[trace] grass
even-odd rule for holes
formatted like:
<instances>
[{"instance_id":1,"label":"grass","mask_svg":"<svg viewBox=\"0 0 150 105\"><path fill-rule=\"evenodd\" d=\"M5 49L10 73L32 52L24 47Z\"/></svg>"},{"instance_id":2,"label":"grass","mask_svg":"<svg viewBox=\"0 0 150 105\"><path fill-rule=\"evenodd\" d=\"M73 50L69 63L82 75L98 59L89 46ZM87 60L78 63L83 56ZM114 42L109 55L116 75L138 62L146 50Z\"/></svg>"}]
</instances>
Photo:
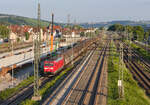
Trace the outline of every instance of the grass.
<instances>
[{"instance_id":1,"label":"grass","mask_svg":"<svg viewBox=\"0 0 150 105\"><path fill-rule=\"evenodd\" d=\"M27 86L33 82L34 77L32 76L27 79L23 81L17 86L13 88L9 88L5 90L0 92L0 100L5 100L11 96L16 93L22 88L26 86Z\"/></svg>"},{"instance_id":2,"label":"grass","mask_svg":"<svg viewBox=\"0 0 150 105\"><path fill-rule=\"evenodd\" d=\"M69 71L73 68L71 67L68 68L62 72L51 81L47 83L44 87L39 90L39 92L42 97L43 98L47 96L50 92L51 91L51 87L55 85L59 80L64 79L62 77L68 73L68 71ZM22 105L39 105L39 102L34 101L30 99L29 99L25 100L25 101L20 104Z\"/></svg>"},{"instance_id":3,"label":"grass","mask_svg":"<svg viewBox=\"0 0 150 105\"><path fill-rule=\"evenodd\" d=\"M109 52L112 54L117 56L109 56L108 65L108 105L150 105L150 101L148 97L145 94L144 90L139 87L137 83L133 78L130 72L125 66L125 63L122 68L124 71L124 79L123 83L124 87L124 97L123 99L119 99L117 82L119 77L118 76L120 67L119 63L120 65L119 57L117 52ZM114 47L114 43L110 43L113 45ZM116 50L116 48L111 48L114 49ZM113 63L112 61L113 58Z\"/></svg>"}]
</instances>

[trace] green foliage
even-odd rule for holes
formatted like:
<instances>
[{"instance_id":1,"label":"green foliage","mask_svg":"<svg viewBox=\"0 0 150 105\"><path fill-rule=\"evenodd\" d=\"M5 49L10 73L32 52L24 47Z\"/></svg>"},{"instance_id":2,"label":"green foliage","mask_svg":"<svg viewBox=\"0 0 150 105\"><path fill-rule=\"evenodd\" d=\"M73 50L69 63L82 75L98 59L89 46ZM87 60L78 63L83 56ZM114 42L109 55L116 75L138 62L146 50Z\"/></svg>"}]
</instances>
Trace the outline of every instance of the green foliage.
<instances>
[{"instance_id":1,"label":"green foliage","mask_svg":"<svg viewBox=\"0 0 150 105\"><path fill-rule=\"evenodd\" d=\"M133 29L133 33L135 38L138 38L136 39L140 41L144 40L144 29L140 26L134 26Z\"/></svg>"},{"instance_id":2,"label":"green foliage","mask_svg":"<svg viewBox=\"0 0 150 105\"><path fill-rule=\"evenodd\" d=\"M144 40L148 40L149 34L149 32L145 32L144 35Z\"/></svg>"},{"instance_id":3,"label":"green foliage","mask_svg":"<svg viewBox=\"0 0 150 105\"><path fill-rule=\"evenodd\" d=\"M100 27L99 30L104 30L105 28L104 27Z\"/></svg>"},{"instance_id":4,"label":"green foliage","mask_svg":"<svg viewBox=\"0 0 150 105\"><path fill-rule=\"evenodd\" d=\"M84 31L83 33L82 31L80 34L81 37L84 37L85 35Z\"/></svg>"},{"instance_id":5,"label":"green foliage","mask_svg":"<svg viewBox=\"0 0 150 105\"><path fill-rule=\"evenodd\" d=\"M25 100L27 101L23 101L20 105L41 105L37 102L29 99Z\"/></svg>"},{"instance_id":6,"label":"green foliage","mask_svg":"<svg viewBox=\"0 0 150 105\"><path fill-rule=\"evenodd\" d=\"M0 21L0 23L4 23L8 25L12 24L17 25L26 25L33 26L37 26L37 20L35 19L24 17L15 16L11 16L9 17L1 18ZM50 25L49 24L49 22L47 21L41 21L41 25L42 27Z\"/></svg>"},{"instance_id":7,"label":"green foliage","mask_svg":"<svg viewBox=\"0 0 150 105\"><path fill-rule=\"evenodd\" d=\"M108 28L108 31L125 32L129 33L130 37L129 35L130 38L134 38L134 39L139 41L143 41L145 37L146 38L148 38L149 35L148 34L150 33L146 32L146 37L145 36L144 28L141 26L128 26L130 25L124 26L120 24L115 24L111 26Z\"/></svg>"},{"instance_id":8,"label":"green foliage","mask_svg":"<svg viewBox=\"0 0 150 105\"><path fill-rule=\"evenodd\" d=\"M99 35L100 31L97 29L95 32L96 35Z\"/></svg>"},{"instance_id":9,"label":"green foliage","mask_svg":"<svg viewBox=\"0 0 150 105\"><path fill-rule=\"evenodd\" d=\"M22 82L17 86L14 88L10 88L5 90L1 92L0 93L0 100L5 100L11 96L12 95L16 93L22 88L26 86L27 86L32 83L34 79L33 80L33 76L31 77L30 77Z\"/></svg>"},{"instance_id":10,"label":"green foliage","mask_svg":"<svg viewBox=\"0 0 150 105\"><path fill-rule=\"evenodd\" d=\"M78 30L83 29L81 28L84 28L79 25L75 25L74 24L73 29Z\"/></svg>"},{"instance_id":11,"label":"green foliage","mask_svg":"<svg viewBox=\"0 0 150 105\"><path fill-rule=\"evenodd\" d=\"M125 25L125 29L128 33L132 33L133 31L133 27L128 25L126 27Z\"/></svg>"},{"instance_id":12,"label":"green foliage","mask_svg":"<svg viewBox=\"0 0 150 105\"><path fill-rule=\"evenodd\" d=\"M0 37L3 38L8 38L9 36L10 30L6 27L8 26L0 25Z\"/></svg>"},{"instance_id":13,"label":"green foliage","mask_svg":"<svg viewBox=\"0 0 150 105\"><path fill-rule=\"evenodd\" d=\"M30 33L26 32L25 33L26 40L29 40L29 34Z\"/></svg>"},{"instance_id":14,"label":"green foliage","mask_svg":"<svg viewBox=\"0 0 150 105\"><path fill-rule=\"evenodd\" d=\"M122 68L121 68L119 64L120 64L119 57L117 52L113 52L111 52L117 50L115 49L117 48L111 48L112 51L110 52L112 54L117 56L109 56L108 63L108 105L150 105L150 102L148 97L146 96L145 95L144 91L141 89L133 78L131 74L127 68L125 67L125 63ZM117 84L118 80L119 76L118 78L119 71L118 71L120 68L124 70L124 79L123 83L124 87L124 97L123 99L119 99L118 92L118 88ZM113 45L114 47L114 43L110 43Z\"/></svg>"},{"instance_id":15,"label":"green foliage","mask_svg":"<svg viewBox=\"0 0 150 105\"><path fill-rule=\"evenodd\" d=\"M86 37L94 37L95 35L96 34L92 32L88 32L84 35L86 35Z\"/></svg>"},{"instance_id":16,"label":"green foliage","mask_svg":"<svg viewBox=\"0 0 150 105\"><path fill-rule=\"evenodd\" d=\"M113 24L115 25L111 25L108 29L108 31L112 31L123 32L125 29L123 25L119 24Z\"/></svg>"},{"instance_id":17,"label":"green foliage","mask_svg":"<svg viewBox=\"0 0 150 105\"><path fill-rule=\"evenodd\" d=\"M20 42L20 38L17 38L17 42Z\"/></svg>"}]
</instances>

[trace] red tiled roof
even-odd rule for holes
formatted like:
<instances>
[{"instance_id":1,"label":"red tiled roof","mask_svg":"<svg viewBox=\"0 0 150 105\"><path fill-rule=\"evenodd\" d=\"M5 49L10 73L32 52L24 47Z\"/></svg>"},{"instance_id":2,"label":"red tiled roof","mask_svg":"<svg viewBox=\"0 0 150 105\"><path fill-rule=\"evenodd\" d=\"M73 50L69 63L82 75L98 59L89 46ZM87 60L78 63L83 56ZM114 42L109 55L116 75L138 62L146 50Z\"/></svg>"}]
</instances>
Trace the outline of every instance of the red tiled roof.
<instances>
[{"instance_id":1,"label":"red tiled roof","mask_svg":"<svg viewBox=\"0 0 150 105\"><path fill-rule=\"evenodd\" d=\"M14 33L21 34L26 32L30 32L28 31L32 28L29 26L24 26L14 25L10 25L9 27L12 32Z\"/></svg>"}]
</instances>

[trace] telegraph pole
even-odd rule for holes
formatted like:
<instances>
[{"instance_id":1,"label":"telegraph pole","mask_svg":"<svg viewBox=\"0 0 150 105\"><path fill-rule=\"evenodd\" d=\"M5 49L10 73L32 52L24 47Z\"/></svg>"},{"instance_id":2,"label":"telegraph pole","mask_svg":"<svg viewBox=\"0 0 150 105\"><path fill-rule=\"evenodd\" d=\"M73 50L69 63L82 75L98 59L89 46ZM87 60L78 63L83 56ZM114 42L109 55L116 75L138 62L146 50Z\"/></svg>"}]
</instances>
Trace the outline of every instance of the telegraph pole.
<instances>
[{"instance_id":1,"label":"telegraph pole","mask_svg":"<svg viewBox=\"0 0 150 105\"><path fill-rule=\"evenodd\" d=\"M40 42L41 38L40 31L40 3L38 3L38 31L36 36L35 34L34 45L34 97L33 95L32 100L36 101L41 100L41 96L39 94L39 74L40 60L40 44L41 40Z\"/></svg>"}]
</instances>

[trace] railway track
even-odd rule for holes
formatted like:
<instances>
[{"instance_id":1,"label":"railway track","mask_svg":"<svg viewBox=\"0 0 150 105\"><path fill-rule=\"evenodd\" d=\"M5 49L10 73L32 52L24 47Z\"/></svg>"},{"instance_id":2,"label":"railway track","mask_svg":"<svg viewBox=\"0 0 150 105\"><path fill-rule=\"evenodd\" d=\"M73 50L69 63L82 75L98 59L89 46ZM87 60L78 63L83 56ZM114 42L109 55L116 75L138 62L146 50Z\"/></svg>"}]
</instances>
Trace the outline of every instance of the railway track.
<instances>
[{"instance_id":1,"label":"railway track","mask_svg":"<svg viewBox=\"0 0 150 105\"><path fill-rule=\"evenodd\" d=\"M18 92L6 100L5 100L2 102L0 102L1 105L18 105L19 104L24 100L28 98L31 98L33 94L33 84L31 84L28 86L23 88ZM39 87L41 88L48 82L50 82L53 78L55 76L52 76L48 77L44 77L40 78L40 79L42 83L43 84ZM94 43L90 41L88 42L91 44L87 45L86 49L85 48L83 52L90 47L92 47L90 46ZM80 56L75 58L80 60L77 62L81 62L82 57L83 56L78 55ZM75 63L75 66L79 64L80 63ZM81 59L79 59L80 57Z\"/></svg>"},{"instance_id":2,"label":"railway track","mask_svg":"<svg viewBox=\"0 0 150 105\"><path fill-rule=\"evenodd\" d=\"M143 45L137 42L132 41L134 42L133 43L143 48L149 52L150 52L150 48L149 45Z\"/></svg>"},{"instance_id":3,"label":"railway track","mask_svg":"<svg viewBox=\"0 0 150 105\"><path fill-rule=\"evenodd\" d=\"M105 45L100 51L99 48L97 48L93 51L90 54L84 62L78 69L76 73L77 74L74 74L70 75L70 78L67 78L64 83L62 83L61 87L60 87L51 95L49 97L43 104L44 105L69 105L76 104L80 105L82 104L87 105L85 104L91 105L95 104L96 105L106 105L107 89L107 70L106 72L107 67L104 66L107 64L106 51L108 48L108 46L109 44ZM71 76L73 75L73 77Z\"/></svg>"},{"instance_id":4,"label":"railway track","mask_svg":"<svg viewBox=\"0 0 150 105\"><path fill-rule=\"evenodd\" d=\"M150 64L147 62L150 62L144 59L144 58L139 55L138 56L138 52L137 54L134 50L132 54L133 54L133 58L134 56L136 61L136 59L143 63L139 64L142 65L143 65L150 74Z\"/></svg>"},{"instance_id":5,"label":"railway track","mask_svg":"<svg viewBox=\"0 0 150 105\"><path fill-rule=\"evenodd\" d=\"M24 88L13 96L14 97L11 97L2 103L0 104L3 105L17 105L23 101L25 99L30 98L33 94L33 88L34 84L33 83L31 84L25 88ZM55 76L48 76L50 77L42 78L44 77L40 78L41 83L42 81L40 88L44 86L47 82L51 81L54 77Z\"/></svg>"},{"instance_id":6,"label":"railway track","mask_svg":"<svg viewBox=\"0 0 150 105\"><path fill-rule=\"evenodd\" d=\"M148 73L150 70L150 64L147 62L146 62L144 58L143 58L139 55L132 49L131 56L130 54L131 58L130 60L132 60L133 65L137 68L141 68L140 72L148 79L146 80L150 80L150 73ZM128 46L124 43L123 43L125 48L128 48ZM129 55L126 50L124 51L127 56L129 56ZM145 72L145 68L149 71L147 72L146 70ZM140 61L140 63L137 62ZM126 59L127 59L127 58L126 57Z\"/></svg>"},{"instance_id":7,"label":"railway track","mask_svg":"<svg viewBox=\"0 0 150 105\"><path fill-rule=\"evenodd\" d=\"M127 50L124 50L124 61L126 65L126 66L130 71L135 79L138 81L139 85L145 89L147 94L150 95L150 73L145 71L143 66L137 62L137 59L141 59L140 60L143 65L145 64L144 58L143 60L139 55L138 56L136 52L132 50L132 51L131 55L129 53ZM128 49L128 47L124 42L123 44L125 49ZM148 64L146 65L145 66L150 70L149 64ZM131 56L133 58L132 59L128 59L128 56ZM119 47L117 42L116 46Z\"/></svg>"},{"instance_id":8,"label":"railway track","mask_svg":"<svg viewBox=\"0 0 150 105\"><path fill-rule=\"evenodd\" d=\"M147 72L149 72L150 74L150 65L149 61L148 61L138 54L135 50L131 49L132 50L131 53L132 54L131 59L134 60L136 62L140 61L139 65L141 65L141 68L145 69L143 68L145 68ZM126 43L123 43L125 50L123 50L127 53L130 53L127 51L130 49ZM119 42L116 42L116 45L119 49ZM128 54L128 58L130 55ZM132 58L133 58L134 59L132 59ZM142 68L142 66L143 66L143 67Z\"/></svg>"},{"instance_id":9,"label":"railway track","mask_svg":"<svg viewBox=\"0 0 150 105\"><path fill-rule=\"evenodd\" d=\"M145 68L146 68L149 73L150 71L149 67L150 69L150 61L147 59L146 59L143 57L136 51L132 49L133 54L132 52L133 55L134 53L133 57L139 58L137 59L140 60L143 64ZM128 45L124 43L125 44L123 45L128 47ZM145 49L145 46L141 46L142 47ZM138 45L140 44L134 43Z\"/></svg>"}]
</instances>

